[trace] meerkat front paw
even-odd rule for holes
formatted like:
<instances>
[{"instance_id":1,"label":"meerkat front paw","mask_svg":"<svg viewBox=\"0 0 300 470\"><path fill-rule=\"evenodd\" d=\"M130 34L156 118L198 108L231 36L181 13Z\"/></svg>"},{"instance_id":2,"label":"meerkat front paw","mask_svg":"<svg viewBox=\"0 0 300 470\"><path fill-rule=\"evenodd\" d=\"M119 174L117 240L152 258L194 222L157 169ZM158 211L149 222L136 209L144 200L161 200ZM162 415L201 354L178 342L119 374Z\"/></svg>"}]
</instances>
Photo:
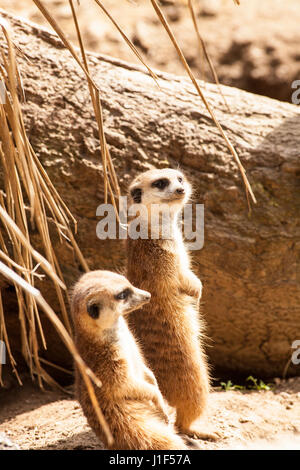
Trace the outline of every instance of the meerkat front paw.
<instances>
[{"instance_id":1,"label":"meerkat front paw","mask_svg":"<svg viewBox=\"0 0 300 470\"><path fill-rule=\"evenodd\" d=\"M150 401L154 404L164 420L169 425L169 416L167 406L159 389L157 385L152 385L148 382L144 381L142 382L135 382L135 388L134 392L137 393L140 399L142 398Z\"/></svg>"},{"instance_id":2,"label":"meerkat front paw","mask_svg":"<svg viewBox=\"0 0 300 470\"><path fill-rule=\"evenodd\" d=\"M202 293L202 283L200 279L195 275L192 272L182 277L181 281L180 290L186 294L197 299L197 301L200 301Z\"/></svg>"},{"instance_id":3,"label":"meerkat front paw","mask_svg":"<svg viewBox=\"0 0 300 470\"><path fill-rule=\"evenodd\" d=\"M154 402L161 413L163 418L167 425L168 424L170 423L170 420L168 412L166 405L162 396L159 391L159 393L156 396L152 401Z\"/></svg>"},{"instance_id":4,"label":"meerkat front paw","mask_svg":"<svg viewBox=\"0 0 300 470\"><path fill-rule=\"evenodd\" d=\"M157 381L154 374L153 373L146 365L144 368L144 372L145 380L152 385L154 385L158 387Z\"/></svg>"},{"instance_id":5,"label":"meerkat front paw","mask_svg":"<svg viewBox=\"0 0 300 470\"><path fill-rule=\"evenodd\" d=\"M202 295L202 283L199 278L198 278L195 276L193 276L190 281L189 280L190 286L191 296L195 297L199 301Z\"/></svg>"}]
</instances>

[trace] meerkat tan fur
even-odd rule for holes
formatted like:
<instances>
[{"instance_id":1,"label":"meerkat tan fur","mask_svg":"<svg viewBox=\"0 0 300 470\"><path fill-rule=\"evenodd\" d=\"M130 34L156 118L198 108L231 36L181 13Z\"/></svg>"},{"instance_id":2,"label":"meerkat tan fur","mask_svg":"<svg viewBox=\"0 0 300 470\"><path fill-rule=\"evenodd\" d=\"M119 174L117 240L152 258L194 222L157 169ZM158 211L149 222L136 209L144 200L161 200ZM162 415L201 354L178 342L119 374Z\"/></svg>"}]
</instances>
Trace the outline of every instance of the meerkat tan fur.
<instances>
[{"instance_id":1,"label":"meerkat tan fur","mask_svg":"<svg viewBox=\"0 0 300 470\"><path fill-rule=\"evenodd\" d=\"M114 439L111 449L157 450L186 449L185 442L176 434L172 425L168 423L166 407L155 378L150 369L146 366L138 345L129 330L123 315L127 314L149 302L151 296L148 292L133 287L126 278L118 274L106 271L94 271L83 275L74 287L71 296L71 308L74 325L76 346L84 361L102 382L102 388L95 388L98 401ZM78 370L76 370L76 387L78 399L89 424L100 439L107 444L104 434L92 406L84 383Z\"/></svg>"},{"instance_id":2,"label":"meerkat tan fur","mask_svg":"<svg viewBox=\"0 0 300 470\"><path fill-rule=\"evenodd\" d=\"M191 195L191 186L180 171L171 169L149 170L140 175L134 180L129 189L130 203L145 207L139 212L141 226L149 225L148 239L132 239L130 231L132 221L129 225L129 235L127 241L127 277L134 285L151 293L151 302L133 313L129 319L129 325L141 344L146 360L156 377L160 390L171 406L176 408L176 426L180 432L200 438L212 438L217 437L198 428L192 423L201 416L206 406L209 389L209 377L207 363L203 348L202 340L203 321L200 317L199 308L202 286L201 282L192 271L190 265L190 258L184 244L181 232L178 225L178 214ZM156 213L160 205L166 203L171 216L167 222L161 216L159 229L155 224L155 217L150 213L154 206ZM154 227L155 240L150 237L150 221ZM162 237L162 228L167 229L165 238ZM163 227L167 223L169 227Z\"/></svg>"}]
</instances>

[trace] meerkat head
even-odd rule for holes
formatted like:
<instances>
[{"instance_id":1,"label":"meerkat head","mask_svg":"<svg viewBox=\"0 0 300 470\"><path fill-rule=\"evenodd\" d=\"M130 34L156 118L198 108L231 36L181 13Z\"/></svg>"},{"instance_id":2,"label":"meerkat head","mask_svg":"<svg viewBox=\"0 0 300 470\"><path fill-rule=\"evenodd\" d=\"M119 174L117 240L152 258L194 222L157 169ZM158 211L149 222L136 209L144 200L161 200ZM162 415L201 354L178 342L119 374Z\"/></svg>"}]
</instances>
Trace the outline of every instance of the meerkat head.
<instances>
[{"instance_id":1,"label":"meerkat head","mask_svg":"<svg viewBox=\"0 0 300 470\"><path fill-rule=\"evenodd\" d=\"M84 274L74 286L71 301L71 307L75 328L78 326L91 331L97 329L98 333L114 328L120 316L125 315L139 308L146 303L150 301L151 295L149 292L136 288L123 276L112 272L99 270Z\"/></svg>"},{"instance_id":2,"label":"meerkat head","mask_svg":"<svg viewBox=\"0 0 300 470\"><path fill-rule=\"evenodd\" d=\"M153 204L166 204L171 205L180 210L188 200L191 194L191 186L181 171L173 169L156 169L152 170L148 170L137 177L130 186L129 193L132 204L142 204L146 206L149 206Z\"/></svg>"}]
</instances>

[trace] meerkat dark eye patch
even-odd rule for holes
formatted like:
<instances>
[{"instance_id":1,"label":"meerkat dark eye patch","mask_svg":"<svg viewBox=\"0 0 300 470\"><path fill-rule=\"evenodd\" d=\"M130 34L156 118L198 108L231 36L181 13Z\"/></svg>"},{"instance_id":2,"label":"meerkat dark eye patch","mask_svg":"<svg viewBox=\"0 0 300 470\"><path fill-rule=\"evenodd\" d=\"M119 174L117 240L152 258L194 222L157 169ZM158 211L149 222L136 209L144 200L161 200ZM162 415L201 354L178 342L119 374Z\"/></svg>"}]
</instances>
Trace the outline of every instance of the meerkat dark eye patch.
<instances>
[{"instance_id":1,"label":"meerkat dark eye patch","mask_svg":"<svg viewBox=\"0 0 300 470\"><path fill-rule=\"evenodd\" d=\"M94 319L95 319L99 318L100 314L100 305L98 304L88 304L87 307L87 311L90 317Z\"/></svg>"},{"instance_id":2,"label":"meerkat dark eye patch","mask_svg":"<svg viewBox=\"0 0 300 470\"><path fill-rule=\"evenodd\" d=\"M135 188L131 190L131 193L130 193L135 203L141 203L142 197L142 189L140 188Z\"/></svg>"},{"instance_id":3,"label":"meerkat dark eye patch","mask_svg":"<svg viewBox=\"0 0 300 470\"><path fill-rule=\"evenodd\" d=\"M163 190L164 189L168 186L169 186L170 182L167 178L162 178L155 181L151 184L151 186L159 189L159 190Z\"/></svg>"},{"instance_id":4,"label":"meerkat dark eye patch","mask_svg":"<svg viewBox=\"0 0 300 470\"><path fill-rule=\"evenodd\" d=\"M122 291L115 296L116 300L125 300L132 294L132 290L128 288L126 288L126 289Z\"/></svg>"}]
</instances>

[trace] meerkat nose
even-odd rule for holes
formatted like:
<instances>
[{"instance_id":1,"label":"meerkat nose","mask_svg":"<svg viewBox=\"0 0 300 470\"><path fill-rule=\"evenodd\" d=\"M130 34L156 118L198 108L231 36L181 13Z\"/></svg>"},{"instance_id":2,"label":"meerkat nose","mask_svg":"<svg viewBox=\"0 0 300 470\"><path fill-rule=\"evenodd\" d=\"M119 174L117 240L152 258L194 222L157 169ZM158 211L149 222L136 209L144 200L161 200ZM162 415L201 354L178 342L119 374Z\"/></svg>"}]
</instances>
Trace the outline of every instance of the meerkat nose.
<instances>
[{"instance_id":1,"label":"meerkat nose","mask_svg":"<svg viewBox=\"0 0 300 470\"><path fill-rule=\"evenodd\" d=\"M144 297L145 300L150 300L151 298L151 294L149 292L145 292Z\"/></svg>"},{"instance_id":2,"label":"meerkat nose","mask_svg":"<svg viewBox=\"0 0 300 470\"><path fill-rule=\"evenodd\" d=\"M184 188L178 188L178 190L177 188L175 192L178 194L184 194L185 192Z\"/></svg>"}]
</instances>

